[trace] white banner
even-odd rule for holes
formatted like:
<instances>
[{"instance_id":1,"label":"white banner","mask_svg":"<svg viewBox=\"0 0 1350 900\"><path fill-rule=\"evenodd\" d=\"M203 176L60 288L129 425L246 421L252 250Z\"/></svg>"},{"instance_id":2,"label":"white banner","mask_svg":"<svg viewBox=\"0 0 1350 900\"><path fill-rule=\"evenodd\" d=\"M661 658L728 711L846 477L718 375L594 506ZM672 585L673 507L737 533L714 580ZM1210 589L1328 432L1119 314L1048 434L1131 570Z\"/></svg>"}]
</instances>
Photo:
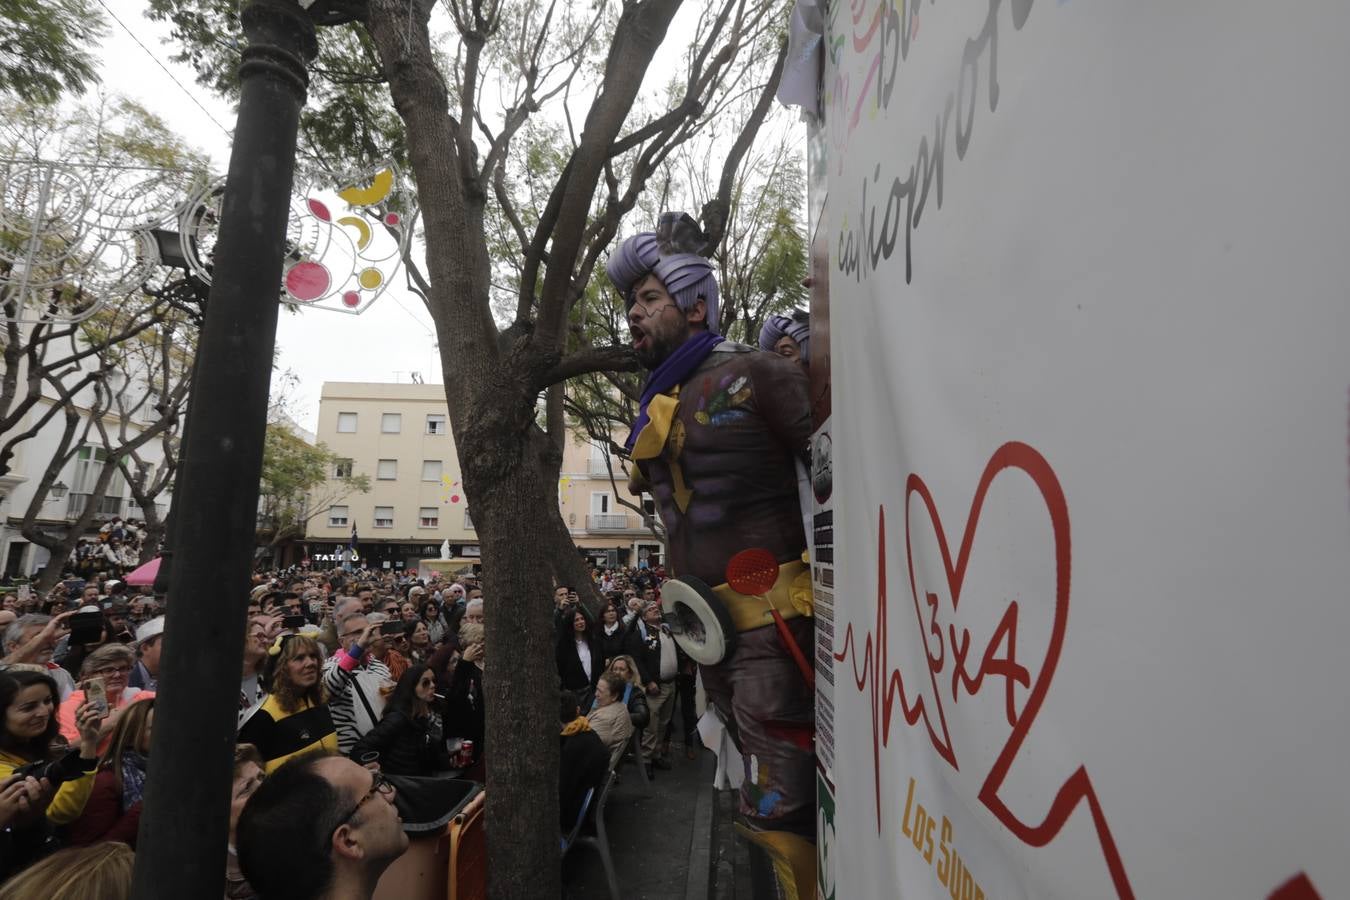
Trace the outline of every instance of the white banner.
<instances>
[{"instance_id":1,"label":"white banner","mask_svg":"<svg viewBox=\"0 0 1350 900\"><path fill-rule=\"evenodd\" d=\"M1350 896L1350 715L1344 645L1350 630L1350 180L1349 5L1322 0L1280 4L1210 0L1105 3L1088 0L859 0L831 5L826 34L825 125L833 407L832 801L823 781L822 895L844 899L1337 898Z\"/></svg>"}]
</instances>

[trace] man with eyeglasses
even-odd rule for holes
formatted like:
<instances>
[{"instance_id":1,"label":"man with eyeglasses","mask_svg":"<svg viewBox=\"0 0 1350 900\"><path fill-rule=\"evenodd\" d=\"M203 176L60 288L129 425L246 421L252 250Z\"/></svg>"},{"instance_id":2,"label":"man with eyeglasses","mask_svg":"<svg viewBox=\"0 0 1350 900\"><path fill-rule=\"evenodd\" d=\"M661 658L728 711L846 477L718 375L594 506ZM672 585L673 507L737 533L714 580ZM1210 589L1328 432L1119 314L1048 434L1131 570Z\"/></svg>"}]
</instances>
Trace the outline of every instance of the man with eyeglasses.
<instances>
[{"instance_id":1,"label":"man with eyeglasses","mask_svg":"<svg viewBox=\"0 0 1350 900\"><path fill-rule=\"evenodd\" d=\"M240 865L248 882L263 900L358 900L371 898L382 874L409 846L395 802L395 789L384 777L340 756L307 755L286 763L267 777L248 800L237 824L237 848Z\"/></svg>"}]
</instances>

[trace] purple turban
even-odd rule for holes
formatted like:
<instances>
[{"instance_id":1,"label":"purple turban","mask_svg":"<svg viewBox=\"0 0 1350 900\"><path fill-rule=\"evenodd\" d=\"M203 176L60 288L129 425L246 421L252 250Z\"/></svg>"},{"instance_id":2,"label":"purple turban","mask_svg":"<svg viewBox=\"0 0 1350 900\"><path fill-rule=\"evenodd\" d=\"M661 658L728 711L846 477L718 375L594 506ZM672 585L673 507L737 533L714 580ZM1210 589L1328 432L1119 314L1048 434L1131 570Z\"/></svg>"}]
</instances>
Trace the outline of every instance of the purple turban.
<instances>
[{"instance_id":1,"label":"purple turban","mask_svg":"<svg viewBox=\"0 0 1350 900\"><path fill-rule=\"evenodd\" d=\"M700 297L705 301L708 329L715 334L719 333L719 293L713 264L699 253L707 242L696 222L688 214L667 212L662 214L656 231L639 233L627 239L611 254L606 264L607 274L614 286L625 299L626 308L631 308L634 301L632 290L635 284L649 274L655 274L675 300L681 310L690 311Z\"/></svg>"},{"instance_id":2,"label":"purple turban","mask_svg":"<svg viewBox=\"0 0 1350 900\"><path fill-rule=\"evenodd\" d=\"M799 345L801 361L809 363L809 343L810 337L809 314L795 310L791 316L775 315L767 319L760 332L759 343L761 349L772 352L780 339L785 336L790 337Z\"/></svg>"}]
</instances>

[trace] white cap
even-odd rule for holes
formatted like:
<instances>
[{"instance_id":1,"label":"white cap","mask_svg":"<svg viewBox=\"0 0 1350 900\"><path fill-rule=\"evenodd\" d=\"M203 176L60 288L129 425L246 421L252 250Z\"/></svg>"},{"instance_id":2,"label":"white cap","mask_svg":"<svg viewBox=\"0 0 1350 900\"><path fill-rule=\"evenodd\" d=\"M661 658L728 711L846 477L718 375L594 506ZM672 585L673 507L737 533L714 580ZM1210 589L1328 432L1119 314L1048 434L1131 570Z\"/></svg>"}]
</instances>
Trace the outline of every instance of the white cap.
<instances>
[{"instance_id":1,"label":"white cap","mask_svg":"<svg viewBox=\"0 0 1350 900\"><path fill-rule=\"evenodd\" d=\"M164 630L165 616L157 616L140 625L136 632L136 637L135 646L138 646L148 640L162 634Z\"/></svg>"}]
</instances>

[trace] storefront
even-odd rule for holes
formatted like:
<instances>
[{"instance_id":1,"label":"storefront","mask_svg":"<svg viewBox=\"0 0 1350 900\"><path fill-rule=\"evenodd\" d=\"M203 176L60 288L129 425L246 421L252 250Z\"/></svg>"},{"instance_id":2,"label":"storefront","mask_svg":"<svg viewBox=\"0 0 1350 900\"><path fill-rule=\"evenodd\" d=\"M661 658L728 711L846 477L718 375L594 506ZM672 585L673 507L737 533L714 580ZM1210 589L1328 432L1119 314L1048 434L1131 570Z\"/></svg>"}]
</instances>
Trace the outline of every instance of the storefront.
<instances>
[{"instance_id":1,"label":"storefront","mask_svg":"<svg viewBox=\"0 0 1350 900\"><path fill-rule=\"evenodd\" d=\"M399 542L383 542L360 540L357 545L358 561L351 562L353 566L392 571L416 570L421 560L440 558L442 545ZM352 558L347 543L319 542L310 541L305 545L308 552L306 558L310 567L317 570L339 569ZM450 544L450 557L478 558L480 554L479 544Z\"/></svg>"}]
</instances>

